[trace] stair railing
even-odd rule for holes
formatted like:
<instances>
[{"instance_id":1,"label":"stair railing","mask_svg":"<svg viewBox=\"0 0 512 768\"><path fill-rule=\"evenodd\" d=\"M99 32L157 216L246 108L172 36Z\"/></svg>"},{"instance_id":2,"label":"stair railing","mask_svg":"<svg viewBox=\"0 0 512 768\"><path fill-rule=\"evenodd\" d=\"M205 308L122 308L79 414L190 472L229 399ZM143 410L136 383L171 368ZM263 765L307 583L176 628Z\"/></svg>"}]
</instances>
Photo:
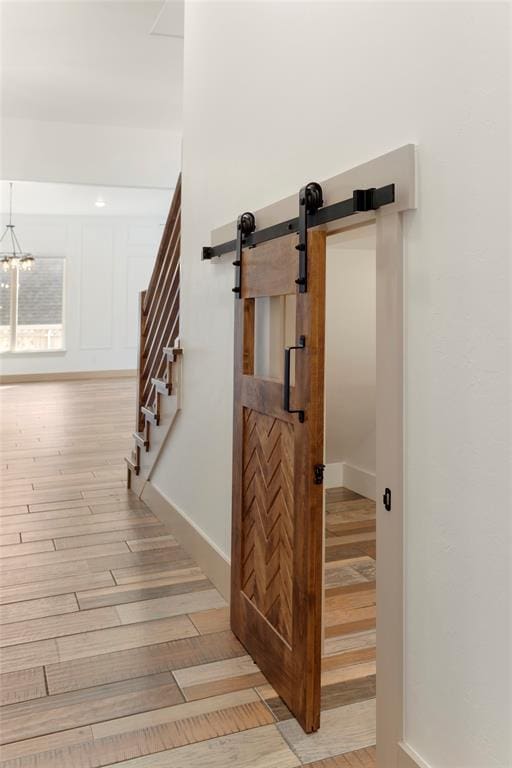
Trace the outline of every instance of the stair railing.
<instances>
[{"instance_id":1,"label":"stair railing","mask_svg":"<svg viewBox=\"0 0 512 768\"><path fill-rule=\"evenodd\" d=\"M152 273L147 290L141 292L139 298L139 330L136 428L138 432L143 428L144 420L141 410L143 406L152 407L156 394L152 379L166 379L167 361L162 349L174 346L179 334L179 317L181 217L181 175L179 176Z\"/></svg>"}]
</instances>

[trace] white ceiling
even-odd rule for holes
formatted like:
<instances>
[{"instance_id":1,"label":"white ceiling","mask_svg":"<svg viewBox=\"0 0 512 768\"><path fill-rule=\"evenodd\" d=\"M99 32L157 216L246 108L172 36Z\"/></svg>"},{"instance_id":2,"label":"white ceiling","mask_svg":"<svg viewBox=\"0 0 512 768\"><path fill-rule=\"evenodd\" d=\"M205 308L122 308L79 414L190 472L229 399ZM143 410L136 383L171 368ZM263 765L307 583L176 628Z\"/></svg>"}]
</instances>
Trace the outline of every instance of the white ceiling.
<instances>
[{"instance_id":1,"label":"white ceiling","mask_svg":"<svg viewBox=\"0 0 512 768\"><path fill-rule=\"evenodd\" d=\"M65 0L17 0L13 2L4 0L0 6L1 20L2 116L37 120L181 130L183 34L183 0Z\"/></svg>"},{"instance_id":2,"label":"white ceiling","mask_svg":"<svg viewBox=\"0 0 512 768\"><path fill-rule=\"evenodd\" d=\"M72 215L111 216L161 216L164 222L170 206L173 190L150 189L123 187L105 187L82 185L16 181L13 188L13 219L16 224L16 216L22 214ZM9 182L0 180L0 214L7 215L9 208ZM98 208L95 204L98 199L104 200L104 207Z\"/></svg>"}]
</instances>

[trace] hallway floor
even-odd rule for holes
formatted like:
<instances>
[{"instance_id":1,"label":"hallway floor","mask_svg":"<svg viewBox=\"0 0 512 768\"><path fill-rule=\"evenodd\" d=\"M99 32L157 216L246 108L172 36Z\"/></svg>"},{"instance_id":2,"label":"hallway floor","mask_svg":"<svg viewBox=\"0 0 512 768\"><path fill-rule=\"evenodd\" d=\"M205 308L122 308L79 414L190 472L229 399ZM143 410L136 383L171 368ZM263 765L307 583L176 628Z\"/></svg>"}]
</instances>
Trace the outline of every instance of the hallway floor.
<instances>
[{"instance_id":1,"label":"hallway floor","mask_svg":"<svg viewBox=\"0 0 512 768\"><path fill-rule=\"evenodd\" d=\"M313 768L373 768L375 729L375 504L342 488L327 492L325 651L322 684L322 723L319 733L306 737L229 629L228 609L218 592L152 513L133 493L127 491L123 458L130 450L134 418L134 383L129 379L9 385L1 388L0 599L0 692L1 768L96 768L109 765L131 768L223 768L230 763L239 768L291 768L305 764Z\"/></svg>"}]
</instances>

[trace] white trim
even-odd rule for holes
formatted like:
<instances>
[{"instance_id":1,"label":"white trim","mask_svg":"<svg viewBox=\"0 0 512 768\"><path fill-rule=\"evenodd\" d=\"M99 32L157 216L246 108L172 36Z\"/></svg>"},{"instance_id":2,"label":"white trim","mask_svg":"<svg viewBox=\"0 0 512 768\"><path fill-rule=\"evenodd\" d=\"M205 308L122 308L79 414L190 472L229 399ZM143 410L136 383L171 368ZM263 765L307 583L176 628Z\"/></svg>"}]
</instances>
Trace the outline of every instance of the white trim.
<instances>
[{"instance_id":1,"label":"white trim","mask_svg":"<svg viewBox=\"0 0 512 768\"><path fill-rule=\"evenodd\" d=\"M0 375L0 384L12 384L34 382L44 382L87 379L124 378L135 378L137 371L130 369L120 369L116 370L75 371L63 372L56 372L25 374L8 374Z\"/></svg>"},{"instance_id":2,"label":"white trim","mask_svg":"<svg viewBox=\"0 0 512 768\"><path fill-rule=\"evenodd\" d=\"M388 487L392 489L392 511L386 512L381 501L377 503L377 548L379 552L379 577L377 581L377 662L379 670L379 684L377 690L377 722L378 768L396 768L398 759L397 746L403 736L404 701L403 680L404 591L403 576L404 482L403 459L403 354L403 253L402 212L416 208L416 151L414 145L408 144L324 181L320 180L326 205L350 198L354 190L395 183L396 202L374 211L327 224L323 229L332 232L376 220L377 302L377 429L376 494L379 499L381 488ZM298 216L298 189L292 195L254 212L258 229ZM211 245L217 245L234 239L236 228L233 221L211 232ZM233 260L230 253L213 260L212 264ZM243 204L250 210L250 199Z\"/></svg>"},{"instance_id":3,"label":"white trim","mask_svg":"<svg viewBox=\"0 0 512 768\"><path fill-rule=\"evenodd\" d=\"M378 211L380 217L416 208L415 155L415 145L408 144L353 168L320 182L323 190L324 206L352 197L353 189L372 187L379 187L394 182L396 199L394 203L386 206ZM254 211L258 229L266 227L294 217L298 215L298 188L296 193L265 207ZM211 245L217 245L235 238L237 222L233 221L211 231ZM375 210L365 214L357 214L345 220L345 227L338 221L327 224L324 230L331 232L373 220L375 216ZM212 259L211 264L217 264L232 259L231 254L225 254L219 258ZM251 210L250 205L246 202L246 209Z\"/></svg>"},{"instance_id":4,"label":"white trim","mask_svg":"<svg viewBox=\"0 0 512 768\"><path fill-rule=\"evenodd\" d=\"M347 463L342 463L342 482L343 486L359 494L375 501L376 497L376 474L354 466Z\"/></svg>"},{"instance_id":5,"label":"white trim","mask_svg":"<svg viewBox=\"0 0 512 768\"><path fill-rule=\"evenodd\" d=\"M19 266L10 270L11 277L10 294L10 346L8 352L16 352L17 333L18 311L19 272Z\"/></svg>"},{"instance_id":6,"label":"white trim","mask_svg":"<svg viewBox=\"0 0 512 768\"><path fill-rule=\"evenodd\" d=\"M20 268L19 266L6 272L1 271L7 280L10 275L11 281L9 292L10 294L10 345L9 349L0 352L0 358L15 357L22 355L66 353L66 330L67 326L66 315L66 275L67 265L65 256L52 256L45 255L36 257L36 261L43 261L58 260L63 263L61 288L62 294L62 306L61 323L53 325L62 325L62 345L59 349L23 350L17 350L18 322L18 301Z\"/></svg>"},{"instance_id":7,"label":"white trim","mask_svg":"<svg viewBox=\"0 0 512 768\"><path fill-rule=\"evenodd\" d=\"M397 757L397 743L403 738L404 720L404 666L403 661L404 621L404 516L403 501L404 497L403 360L403 249L402 216L398 214L376 217L376 265L377 269L376 290L376 496L377 547L379 566L376 588L377 596L377 667L379 671L379 682L377 694L377 722L378 768L395 768ZM386 486L392 490L392 504L390 512L383 507L382 495Z\"/></svg>"},{"instance_id":8,"label":"white trim","mask_svg":"<svg viewBox=\"0 0 512 768\"><path fill-rule=\"evenodd\" d=\"M149 482L142 483L142 489L137 482L132 485L133 490L139 489L140 498L169 529L185 550L195 561L225 599L229 602L230 590L230 562L218 546L196 524L188 515L169 499L157 488Z\"/></svg>"},{"instance_id":9,"label":"white trim","mask_svg":"<svg viewBox=\"0 0 512 768\"><path fill-rule=\"evenodd\" d=\"M68 351L64 348L57 349L51 349L29 350L20 350L6 351L0 352L0 359L5 358L11 357L16 358L22 356L32 356L45 355L50 356L57 355L65 355Z\"/></svg>"},{"instance_id":10,"label":"white trim","mask_svg":"<svg viewBox=\"0 0 512 768\"><path fill-rule=\"evenodd\" d=\"M103 270L100 276L103 283L108 276L106 269L110 269L110 281L109 299L111 306L115 309L115 283L114 264L116 256L116 230L115 223L107 221L98 221L94 219L83 223L80 232L80 258L79 263L80 277L77 307L79 322L79 331L78 338L80 351L109 350L113 348L113 340L114 336L112 318L108 318L110 323L108 330L108 342L101 344L83 344L86 323L82 322L83 318L82 314L84 302L85 271L88 261L85 251L86 231L100 230L103 237L110 242L110 253L109 258L103 260Z\"/></svg>"},{"instance_id":11,"label":"white trim","mask_svg":"<svg viewBox=\"0 0 512 768\"><path fill-rule=\"evenodd\" d=\"M429 764L408 745L403 741L398 744L398 768L431 768L433 767Z\"/></svg>"},{"instance_id":12,"label":"white trim","mask_svg":"<svg viewBox=\"0 0 512 768\"><path fill-rule=\"evenodd\" d=\"M325 464L324 481L324 489L344 487L370 499L375 500L376 496L376 474L344 462L333 462Z\"/></svg>"}]
</instances>

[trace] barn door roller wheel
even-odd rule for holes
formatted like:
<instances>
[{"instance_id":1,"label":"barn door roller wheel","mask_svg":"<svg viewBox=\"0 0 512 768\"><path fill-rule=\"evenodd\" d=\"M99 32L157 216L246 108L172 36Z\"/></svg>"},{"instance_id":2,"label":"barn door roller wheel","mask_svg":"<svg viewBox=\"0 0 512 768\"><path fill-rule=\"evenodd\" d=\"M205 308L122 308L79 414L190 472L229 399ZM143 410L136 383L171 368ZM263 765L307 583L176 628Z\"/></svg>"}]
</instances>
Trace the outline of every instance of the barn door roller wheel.
<instances>
[{"instance_id":1,"label":"barn door roller wheel","mask_svg":"<svg viewBox=\"0 0 512 768\"><path fill-rule=\"evenodd\" d=\"M299 242L296 247L299 252L299 275L295 282L298 286L299 293L303 293L307 292L307 236L309 224L309 217L315 215L319 208L323 207L323 194L321 186L315 182L310 182L300 190L299 197Z\"/></svg>"},{"instance_id":2,"label":"barn door roller wheel","mask_svg":"<svg viewBox=\"0 0 512 768\"><path fill-rule=\"evenodd\" d=\"M238 217L237 222L236 258L233 264L235 267L235 285L233 291L237 298L241 298L242 263L242 249L244 245L244 238L254 232L256 226L254 213L250 212L245 212Z\"/></svg>"},{"instance_id":3,"label":"barn door roller wheel","mask_svg":"<svg viewBox=\"0 0 512 768\"><path fill-rule=\"evenodd\" d=\"M251 212L245 212L239 217L242 234L245 235L251 234L255 229L255 215Z\"/></svg>"},{"instance_id":4,"label":"barn door roller wheel","mask_svg":"<svg viewBox=\"0 0 512 768\"><path fill-rule=\"evenodd\" d=\"M319 208L323 206L323 194L322 187L317 182L311 182L305 186L305 202L308 213L315 213Z\"/></svg>"}]
</instances>

